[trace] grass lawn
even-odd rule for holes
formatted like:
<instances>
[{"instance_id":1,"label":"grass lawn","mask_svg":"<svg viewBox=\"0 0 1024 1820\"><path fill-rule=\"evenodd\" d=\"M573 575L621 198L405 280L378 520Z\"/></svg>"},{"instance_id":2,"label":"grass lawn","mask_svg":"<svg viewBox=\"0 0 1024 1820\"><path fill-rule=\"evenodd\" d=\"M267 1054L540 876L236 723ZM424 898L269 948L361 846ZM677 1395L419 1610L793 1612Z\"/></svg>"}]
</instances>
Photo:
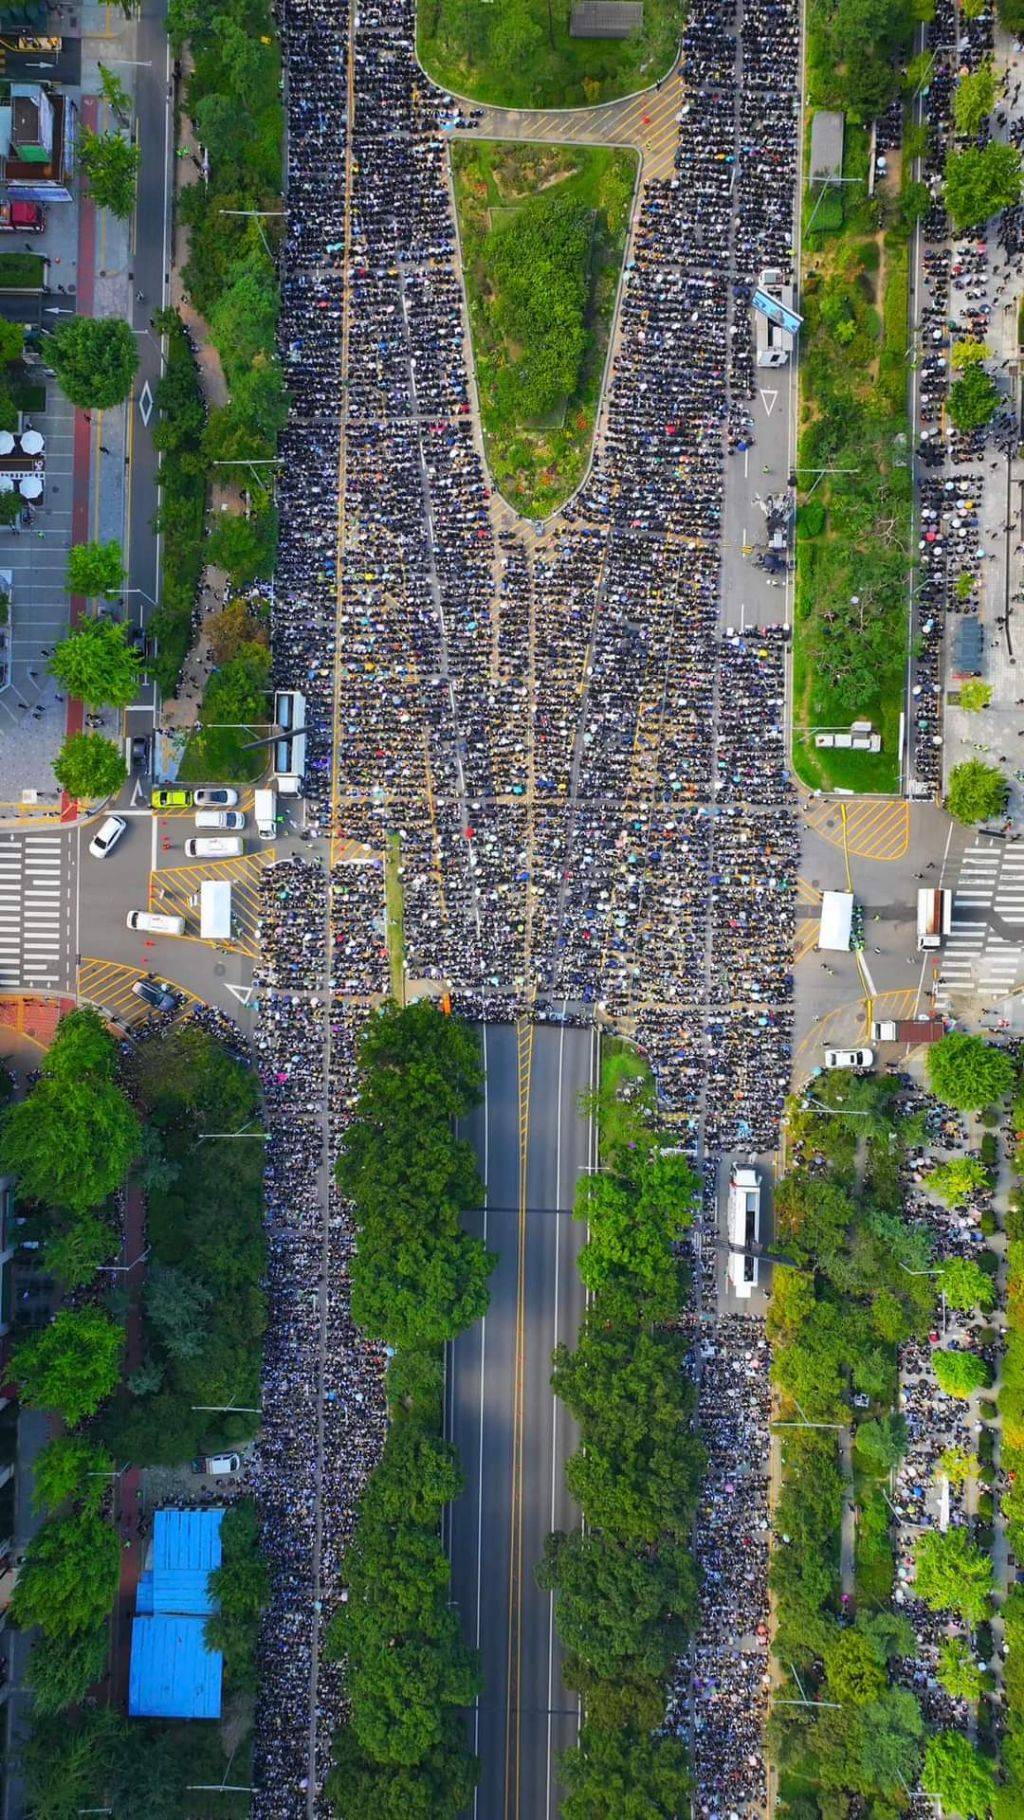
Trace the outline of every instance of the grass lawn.
<instances>
[{"instance_id":1,"label":"grass lawn","mask_svg":"<svg viewBox=\"0 0 1024 1820\"><path fill-rule=\"evenodd\" d=\"M491 475L500 492L523 517L544 517L561 505L582 479L589 457L637 167L636 155L627 150L481 142L453 144L452 157L464 267L486 449ZM589 229L583 237L582 262L555 276L582 298L584 348L572 394L550 399L546 410L531 419L523 416L516 403L515 383L523 357L537 353L537 337L520 346L498 322L510 303L504 283L497 278L501 237L514 229L521 211L529 207L530 216L563 203L585 211Z\"/></svg>"},{"instance_id":2,"label":"grass lawn","mask_svg":"<svg viewBox=\"0 0 1024 1820\"><path fill-rule=\"evenodd\" d=\"M417 51L426 73L445 88L483 102L516 107L584 107L649 87L672 66L684 20L684 9L678 0L645 0L642 30L623 41L582 40L569 38L571 0L504 0L488 5L482 0L420 0L417 15Z\"/></svg>"},{"instance_id":3,"label":"grass lawn","mask_svg":"<svg viewBox=\"0 0 1024 1820\"><path fill-rule=\"evenodd\" d=\"M0 252L0 289L14 289L43 290L45 281L45 261L41 255L24 251Z\"/></svg>"},{"instance_id":4,"label":"grass lawn","mask_svg":"<svg viewBox=\"0 0 1024 1820\"><path fill-rule=\"evenodd\" d=\"M899 788L899 730L907 656L907 579L910 562L912 484L908 440L908 238L893 190L869 200L865 180L823 198L805 196L800 389L799 510L797 523L793 693L793 765L798 776L812 788L891 793ZM854 719L870 721L883 738L877 755L815 748L813 730L846 730ZM868 140L864 130L847 120L843 175L867 180Z\"/></svg>"}]
</instances>

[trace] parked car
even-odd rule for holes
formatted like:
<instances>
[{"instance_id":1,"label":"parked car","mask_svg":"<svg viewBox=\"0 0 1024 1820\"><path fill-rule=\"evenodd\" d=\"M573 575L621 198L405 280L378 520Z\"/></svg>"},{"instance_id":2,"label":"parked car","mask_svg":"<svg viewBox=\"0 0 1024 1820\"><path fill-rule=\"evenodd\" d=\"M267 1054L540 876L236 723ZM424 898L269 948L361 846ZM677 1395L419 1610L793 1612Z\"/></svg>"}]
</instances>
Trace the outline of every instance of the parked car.
<instances>
[{"instance_id":1,"label":"parked car","mask_svg":"<svg viewBox=\"0 0 1024 1820\"><path fill-rule=\"evenodd\" d=\"M824 1061L827 1069L845 1068L858 1069L871 1068L875 1060L874 1051L868 1047L852 1049L826 1049Z\"/></svg>"},{"instance_id":2,"label":"parked car","mask_svg":"<svg viewBox=\"0 0 1024 1820\"><path fill-rule=\"evenodd\" d=\"M226 1454L209 1454L201 1455L192 1461L192 1469L193 1473L219 1476L225 1476L238 1473L241 1467L241 1458L236 1452Z\"/></svg>"},{"instance_id":3,"label":"parked car","mask_svg":"<svg viewBox=\"0 0 1024 1820\"><path fill-rule=\"evenodd\" d=\"M90 855L99 859L107 857L127 829L127 822L119 816L111 815L104 820L89 844Z\"/></svg>"},{"instance_id":4,"label":"parked car","mask_svg":"<svg viewBox=\"0 0 1024 1820\"><path fill-rule=\"evenodd\" d=\"M178 1002L177 997L160 983L148 978L142 978L133 982L131 988L132 993L153 1009L162 1012L173 1010Z\"/></svg>"},{"instance_id":5,"label":"parked car","mask_svg":"<svg viewBox=\"0 0 1024 1820\"><path fill-rule=\"evenodd\" d=\"M244 829L246 818L244 811L230 810L202 810L197 812L195 817L196 827L238 831Z\"/></svg>"},{"instance_id":6,"label":"parked car","mask_svg":"<svg viewBox=\"0 0 1024 1820\"><path fill-rule=\"evenodd\" d=\"M196 799L191 790L183 788L158 788L151 791L151 809L158 810L173 808L191 809Z\"/></svg>"},{"instance_id":7,"label":"parked car","mask_svg":"<svg viewBox=\"0 0 1024 1820\"><path fill-rule=\"evenodd\" d=\"M195 790L194 795L194 802L196 807L206 808L221 807L235 807L239 799L237 790L225 787L203 787Z\"/></svg>"},{"instance_id":8,"label":"parked car","mask_svg":"<svg viewBox=\"0 0 1024 1820\"><path fill-rule=\"evenodd\" d=\"M239 835L219 835L221 836L195 837L187 839L184 844L184 851L187 858L216 859L241 857L245 844Z\"/></svg>"}]
</instances>

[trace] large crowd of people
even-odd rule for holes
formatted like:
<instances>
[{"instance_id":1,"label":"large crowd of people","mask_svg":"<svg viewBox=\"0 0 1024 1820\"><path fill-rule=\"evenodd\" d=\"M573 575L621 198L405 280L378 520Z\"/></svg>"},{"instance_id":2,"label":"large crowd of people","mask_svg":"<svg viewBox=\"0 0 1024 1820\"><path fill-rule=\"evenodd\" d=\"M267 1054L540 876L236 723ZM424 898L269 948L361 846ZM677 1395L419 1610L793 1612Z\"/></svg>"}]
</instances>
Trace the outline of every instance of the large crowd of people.
<instances>
[{"instance_id":1,"label":"large crowd of people","mask_svg":"<svg viewBox=\"0 0 1024 1820\"><path fill-rule=\"evenodd\" d=\"M754 367L749 297L766 264L790 273L797 145L798 11L794 0L694 0L684 35L674 175L644 184L630 242L617 340L592 468L581 493L538 535L495 510L475 416L445 147L449 130L474 131L474 115L431 87L415 64L413 0L367 0L357 18L320 0L292 0L283 18L290 168L280 336L292 407L284 434L273 636L276 676L306 699L308 853L264 874L257 1043L269 1114L270 1319L256 1482L274 1589L262 1646L253 1812L286 1820L318 1805L343 1697L335 1666L321 1661L322 1632L342 1592L343 1550L384 1430L383 1358L351 1325L345 1284L352 1228L331 1184L331 1165L351 1097L358 1022L389 983L383 926L383 854L398 837L407 974L446 990L466 1016L594 1016L634 1037L654 1064L663 1106L696 1156L774 1149L790 1065L790 969L798 845L784 762L784 631L737 631L719 603L725 461L753 440ZM672 1713L693 1742L700 1813L756 1811L764 1794L767 1347L760 1323L703 1310L694 1327L694 1360L710 1462L699 1530L706 1593L697 1673L682 1665Z\"/></svg>"}]
</instances>

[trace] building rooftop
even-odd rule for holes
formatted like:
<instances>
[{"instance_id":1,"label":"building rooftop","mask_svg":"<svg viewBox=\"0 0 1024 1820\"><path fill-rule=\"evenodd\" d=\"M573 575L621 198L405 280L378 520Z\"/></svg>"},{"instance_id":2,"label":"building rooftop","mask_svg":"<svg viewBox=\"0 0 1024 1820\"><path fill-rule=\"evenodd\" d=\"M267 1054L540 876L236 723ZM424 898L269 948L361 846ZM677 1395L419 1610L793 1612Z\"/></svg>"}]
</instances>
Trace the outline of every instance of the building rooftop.
<instances>
[{"instance_id":1,"label":"building rooftop","mask_svg":"<svg viewBox=\"0 0 1024 1820\"><path fill-rule=\"evenodd\" d=\"M643 21L643 5L632 0L583 0L571 9L570 36L574 38L623 39L642 29Z\"/></svg>"},{"instance_id":2,"label":"building rooftop","mask_svg":"<svg viewBox=\"0 0 1024 1820\"><path fill-rule=\"evenodd\" d=\"M839 178L842 174L845 122L845 115L841 111L817 110L812 118L809 169L809 181L811 185L820 184Z\"/></svg>"},{"instance_id":3,"label":"building rooftop","mask_svg":"<svg viewBox=\"0 0 1024 1820\"><path fill-rule=\"evenodd\" d=\"M221 1701L222 1653L205 1648L204 1618L217 1607L209 1591L208 1576L222 1560L220 1533L223 1510L202 1510L157 1510L146 1569L140 1577L132 1633L128 1715L169 1718L219 1718Z\"/></svg>"}]
</instances>

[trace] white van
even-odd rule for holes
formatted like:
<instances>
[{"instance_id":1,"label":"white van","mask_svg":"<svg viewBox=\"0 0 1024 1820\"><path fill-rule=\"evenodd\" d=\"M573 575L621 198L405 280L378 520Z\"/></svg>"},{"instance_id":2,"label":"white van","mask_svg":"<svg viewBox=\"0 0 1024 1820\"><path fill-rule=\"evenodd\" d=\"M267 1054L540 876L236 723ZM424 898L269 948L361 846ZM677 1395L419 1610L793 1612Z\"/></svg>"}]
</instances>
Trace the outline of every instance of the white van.
<instances>
[{"instance_id":1,"label":"white van","mask_svg":"<svg viewBox=\"0 0 1024 1820\"><path fill-rule=\"evenodd\" d=\"M213 828L232 831L241 831L245 825L245 813L240 811L228 809L226 810L201 810L196 813L195 822L197 828Z\"/></svg>"},{"instance_id":2,"label":"white van","mask_svg":"<svg viewBox=\"0 0 1024 1820\"><path fill-rule=\"evenodd\" d=\"M133 909L126 917L126 925L129 929L147 933L181 936L185 933L185 919L179 915L159 913Z\"/></svg>"},{"instance_id":3,"label":"white van","mask_svg":"<svg viewBox=\"0 0 1024 1820\"><path fill-rule=\"evenodd\" d=\"M256 789L254 796L254 813L257 832L260 840L269 840L275 837L277 830L277 794L274 789Z\"/></svg>"},{"instance_id":4,"label":"white van","mask_svg":"<svg viewBox=\"0 0 1024 1820\"><path fill-rule=\"evenodd\" d=\"M241 857L245 845L241 836L226 836L193 837L186 840L184 846L185 855L190 858L226 858Z\"/></svg>"}]
</instances>

